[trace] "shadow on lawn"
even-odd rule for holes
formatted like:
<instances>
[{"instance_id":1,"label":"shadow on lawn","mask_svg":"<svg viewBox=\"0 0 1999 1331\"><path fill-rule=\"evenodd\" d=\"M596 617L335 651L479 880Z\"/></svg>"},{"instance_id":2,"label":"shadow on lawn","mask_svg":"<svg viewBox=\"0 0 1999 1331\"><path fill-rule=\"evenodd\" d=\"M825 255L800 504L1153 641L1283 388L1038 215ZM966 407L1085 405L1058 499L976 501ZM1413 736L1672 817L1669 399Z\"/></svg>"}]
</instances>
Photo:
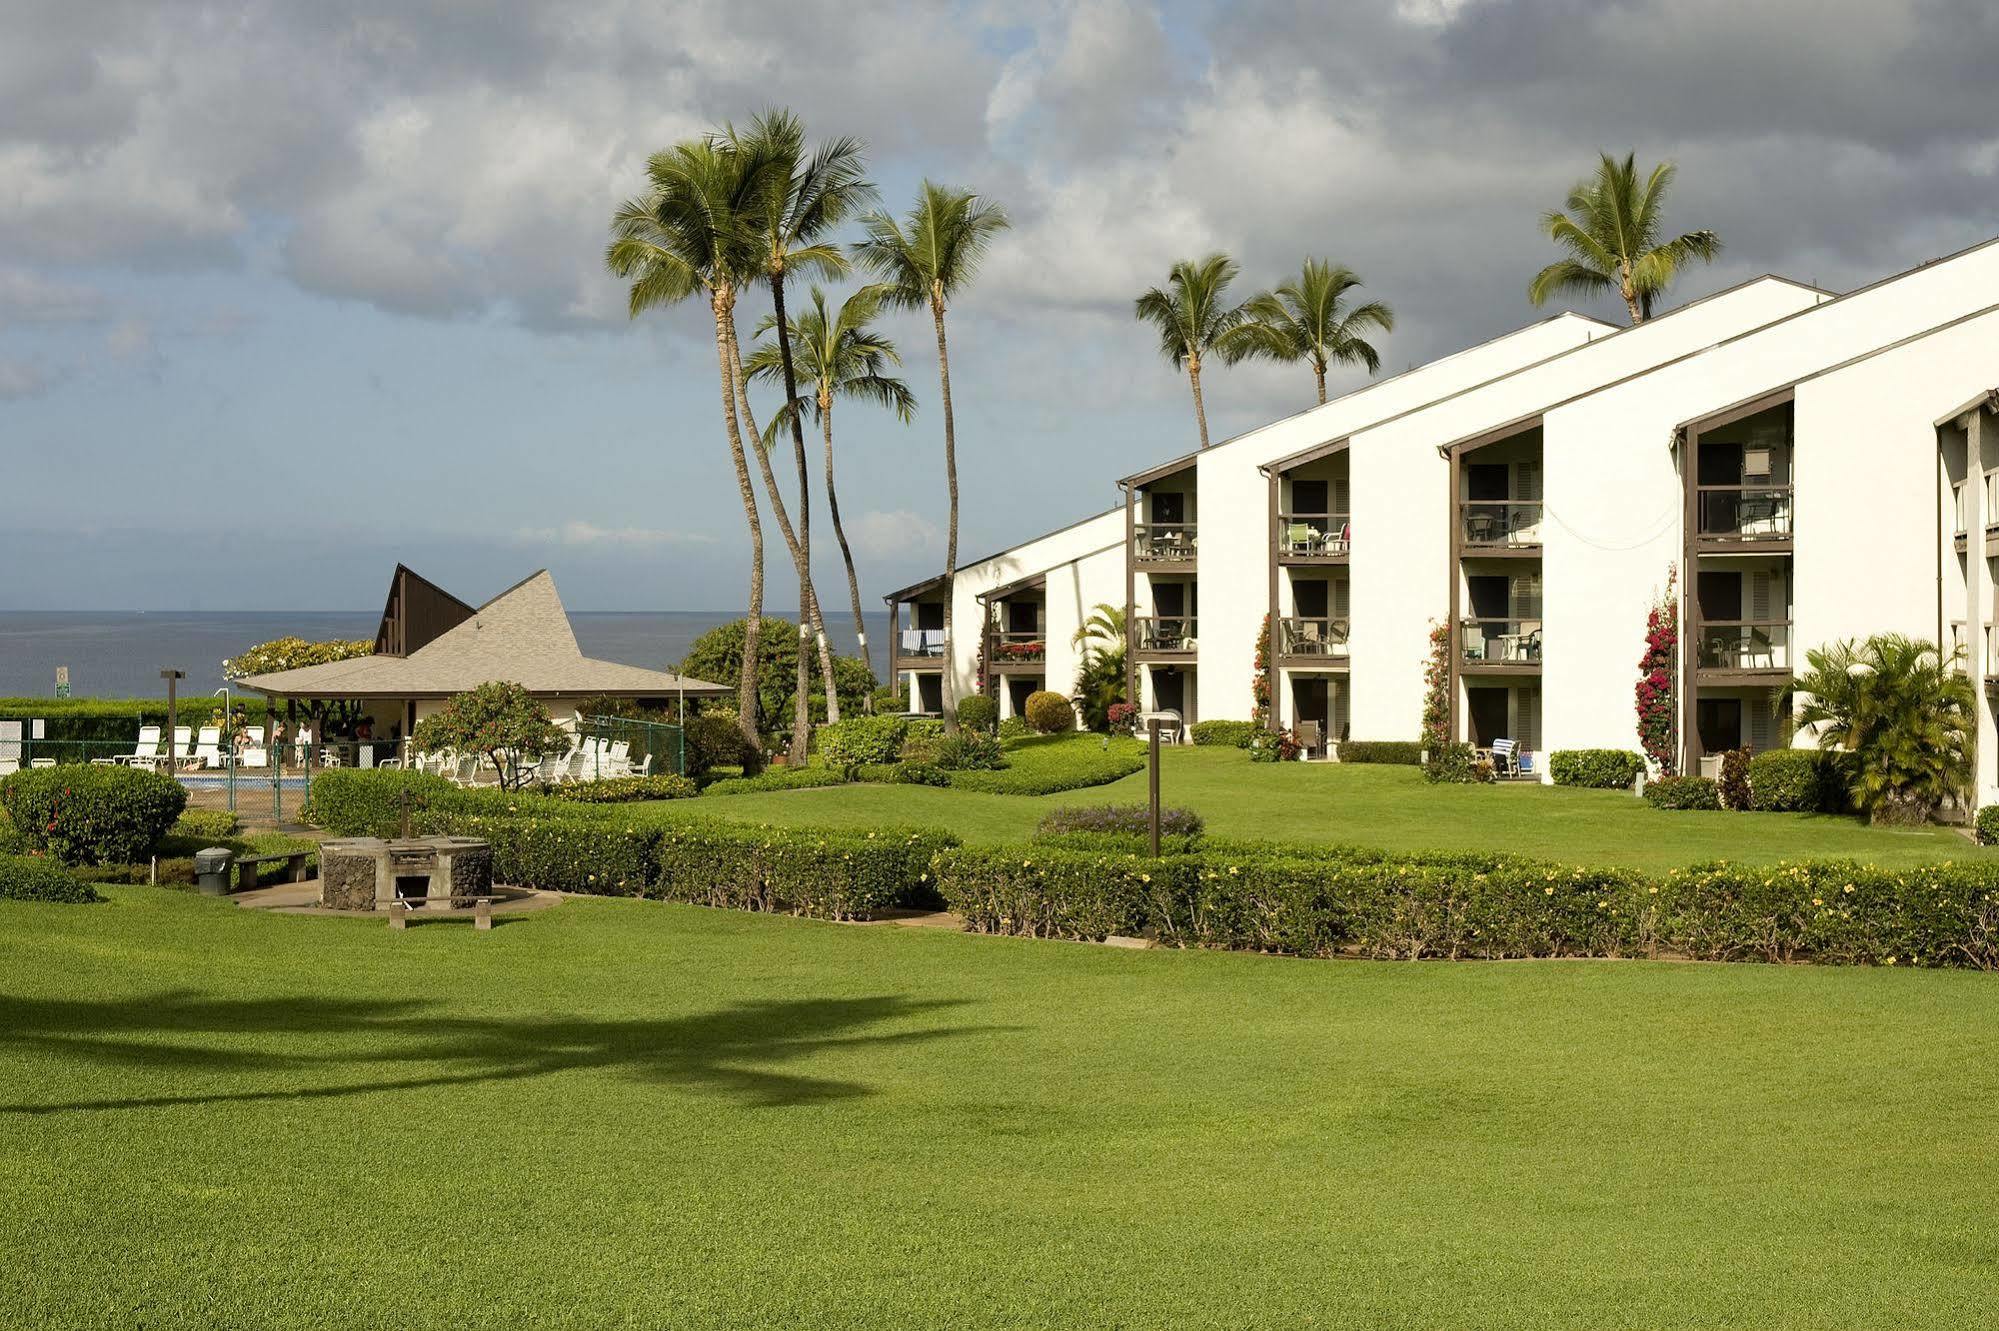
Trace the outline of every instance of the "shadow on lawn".
<instances>
[{"instance_id":1,"label":"shadow on lawn","mask_svg":"<svg viewBox=\"0 0 1999 1331\"><path fill-rule=\"evenodd\" d=\"M258 1076L285 1084L229 1091L149 1094L56 1103L3 1103L0 1113L43 1114L63 1111L331 1098L390 1091L519 1080L579 1069L615 1070L640 1081L740 1096L759 1108L852 1099L872 1092L856 1083L782 1072L765 1066L803 1060L826 1050L918 1043L970 1032L965 1027L868 1034L863 1027L956 1006L956 1000L915 1000L902 996L747 1002L692 1016L669 1019L493 1018L454 1015L433 1000L209 999L185 991L126 1000L53 1002L0 995L0 1047L95 1063L135 1079L191 1072ZM384 1066L393 1074L333 1082L311 1074ZM188 1039L208 1035L253 1037L239 1047ZM314 1053L316 1041L332 1041L341 1047ZM276 1049L270 1037L296 1037Z\"/></svg>"}]
</instances>

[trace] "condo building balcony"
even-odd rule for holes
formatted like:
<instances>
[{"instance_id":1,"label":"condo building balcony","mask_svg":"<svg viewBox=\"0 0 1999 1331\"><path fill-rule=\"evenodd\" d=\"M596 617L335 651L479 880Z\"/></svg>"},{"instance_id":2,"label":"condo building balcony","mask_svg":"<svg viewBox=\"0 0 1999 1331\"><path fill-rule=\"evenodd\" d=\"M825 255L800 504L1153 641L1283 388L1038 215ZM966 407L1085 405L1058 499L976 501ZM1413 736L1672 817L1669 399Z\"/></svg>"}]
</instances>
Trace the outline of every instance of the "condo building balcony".
<instances>
[{"instance_id":1,"label":"condo building balcony","mask_svg":"<svg viewBox=\"0 0 1999 1331\"><path fill-rule=\"evenodd\" d=\"M1133 525L1133 559L1139 567L1163 567L1184 568L1192 566L1196 560L1197 526L1190 522L1154 522Z\"/></svg>"},{"instance_id":2,"label":"condo building balcony","mask_svg":"<svg viewBox=\"0 0 1999 1331\"><path fill-rule=\"evenodd\" d=\"M1134 643L1138 653L1145 656L1192 655L1197 647L1196 620L1194 616L1172 615L1137 616L1133 621Z\"/></svg>"},{"instance_id":3,"label":"condo building balcony","mask_svg":"<svg viewBox=\"0 0 1999 1331\"><path fill-rule=\"evenodd\" d=\"M1768 620L1704 621L1700 625L1697 646L1697 664L1703 670L1737 673L1766 671L1782 675L1791 669L1791 625L1788 621Z\"/></svg>"},{"instance_id":4,"label":"condo building balcony","mask_svg":"<svg viewBox=\"0 0 1999 1331\"><path fill-rule=\"evenodd\" d=\"M1318 662L1344 662L1349 652L1350 619L1343 617L1294 617L1279 620L1278 652L1281 657Z\"/></svg>"},{"instance_id":5,"label":"condo building balcony","mask_svg":"<svg viewBox=\"0 0 1999 1331\"><path fill-rule=\"evenodd\" d=\"M1046 661L1047 647L1044 634L1037 630L994 631L991 641L991 667L1001 671L1010 666L1031 665L1038 667Z\"/></svg>"},{"instance_id":6,"label":"condo building balcony","mask_svg":"<svg viewBox=\"0 0 1999 1331\"><path fill-rule=\"evenodd\" d=\"M1544 505L1539 501L1499 500L1466 500L1459 505L1463 549L1467 555L1539 554Z\"/></svg>"},{"instance_id":7,"label":"condo building balcony","mask_svg":"<svg viewBox=\"0 0 1999 1331\"><path fill-rule=\"evenodd\" d=\"M897 661L922 665L933 665L948 655L948 646L943 628L906 628L899 631L896 639L895 654Z\"/></svg>"},{"instance_id":8,"label":"condo building balcony","mask_svg":"<svg viewBox=\"0 0 1999 1331\"><path fill-rule=\"evenodd\" d=\"M1285 564L1335 564L1345 562L1351 550L1352 532L1350 515L1345 513L1320 513L1288 512L1278 514L1277 545L1279 561Z\"/></svg>"},{"instance_id":9,"label":"condo building balcony","mask_svg":"<svg viewBox=\"0 0 1999 1331\"><path fill-rule=\"evenodd\" d=\"M1461 660L1464 667L1514 670L1539 669L1542 655L1542 621L1537 619L1466 618L1460 621Z\"/></svg>"},{"instance_id":10,"label":"condo building balcony","mask_svg":"<svg viewBox=\"0 0 1999 1331\"><path fill-rule=\"evenodd\" d=\"M1787 484L1703 484L1696 487L1697 535L1703 546L1774 546L1787 544L1792 537L1793 488Z\"/></svg>"}]
</instances>

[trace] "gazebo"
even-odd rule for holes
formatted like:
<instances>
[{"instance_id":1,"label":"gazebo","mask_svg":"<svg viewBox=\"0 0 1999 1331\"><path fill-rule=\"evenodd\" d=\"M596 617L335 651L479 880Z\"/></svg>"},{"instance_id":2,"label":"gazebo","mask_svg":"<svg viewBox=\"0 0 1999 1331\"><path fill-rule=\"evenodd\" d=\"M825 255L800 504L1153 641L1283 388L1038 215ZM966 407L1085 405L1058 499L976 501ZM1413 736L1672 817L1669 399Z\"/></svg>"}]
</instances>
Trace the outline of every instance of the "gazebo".
<instances>
[{"instance_id":1,"label":"gazebo","mask_svg":"<svg viewBox=\"0 0 1999 1331\"><path fill-rule=\"evenodd\" d=\"M400 564L396 569L371 655L249 677L237 687L285 702L295 724L300 701L337 701L357 704L372 723L367 751L355 755L361 766L392 755L416 724L453 696L492 680L519 683L561 721L567 702L609 695L643 706L732 695L732 688L667 672L588 658L582 654L551 574L541 569L475 609Z\"/></svg>"}]
</instances>

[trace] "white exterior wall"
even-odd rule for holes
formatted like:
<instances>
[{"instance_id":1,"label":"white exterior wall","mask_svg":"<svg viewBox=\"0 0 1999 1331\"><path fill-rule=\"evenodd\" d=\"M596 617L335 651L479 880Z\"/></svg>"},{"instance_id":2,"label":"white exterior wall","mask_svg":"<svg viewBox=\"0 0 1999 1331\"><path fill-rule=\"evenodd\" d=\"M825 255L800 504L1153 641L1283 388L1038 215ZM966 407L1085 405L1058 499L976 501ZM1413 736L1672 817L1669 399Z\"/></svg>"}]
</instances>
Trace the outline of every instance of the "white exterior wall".
<instances>
[{"instance_id":1,"label":"white exterior wall","mask_svg":"<svg viewBox=\"0 0 1999 1331\"><path fill-rule=\"evenodd\" d=\"M1268 606L1268 481L1259 467L1443 397L1508 374L1608 333L1609 324L1567 313L1366 387L1206 450L1196 458L1199 604L1196 714L1202 719L1249 719L1255 640ZM1354 504L1361 504L1359 477L1355 477Z\"/></svg>"},{"instance_id":2,"label":"white exterior wall","mask_svg":"<svg viewBox=\"0 0 1999 1331\"><path fill-rule=\"evenodd\" d=\"M1543 419L1545 493L1544 546L1543 748L1636 747L1632 693L1650 596L1682 554L1680 479L1670 446L1674 428L1978 310L1999 294L1999 246L1988 245L1821 306L1546 412ZM1798 540L1821 520L1808 498L1836 486L1863 504L1874 487L1865 470L1818 466L1820 447L1849 460L1837 444L1822 444L1826 418L1820 414L1798 424L1795 470ZM1928 423L1975 391L1975 385L1953 400L1941 387L1895 385L1896 409ZM1927 600L1934 623L1934 518L1925 497L1920 534L1899 528L1897 539L1916 545L1931 564L1926 581L1899 595ZM1812 574L1811 610L1799 608L1799 643L1814 643L1819 629L1805 617L1824 613L1826 577ZM1925 477L1934 477L1934 436L1923 448ZM1864 524L1826 538L1859 540Z\"/></svg>"},{"instance_id":3,"label":"white exterior wall","mask_svg":"<svg viewBox=\"0 0 1999 1331\"><path fill-rule=\"evenodd\" d=\"M1448 615L1452 513L1449 463L1437 454L1438 447L1522 418L1555 403L1810 307L1825 296L1782 279L1766 278L1743 285L1521 371L1353 435L1348 450L1355 535L1352 554L1351 725L1354 739L1409 739L1419 729L1430 626ZM1544 500L1552 511L1571 518L1590 540L1622 541L1628 526L1623 508L1570 515L1556 497L1558 466L1544 458ZM1567 537L1559 522L1543 521L1545 588ZM1677 488L1665 497L1677 536Z\"/></svg>"}]
</instances>

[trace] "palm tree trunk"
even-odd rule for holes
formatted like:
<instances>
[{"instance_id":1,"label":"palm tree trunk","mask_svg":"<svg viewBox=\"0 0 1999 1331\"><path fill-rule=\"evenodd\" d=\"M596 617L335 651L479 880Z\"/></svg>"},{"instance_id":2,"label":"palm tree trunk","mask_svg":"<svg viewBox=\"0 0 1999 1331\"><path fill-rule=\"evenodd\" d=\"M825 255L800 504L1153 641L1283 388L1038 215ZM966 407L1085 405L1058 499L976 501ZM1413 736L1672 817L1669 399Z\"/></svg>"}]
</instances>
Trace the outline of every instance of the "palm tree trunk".
<instances>
[{"instance_id":1,"label":"palm tree trunk","mask_svg":"<svg viewBox=\"0 0 1999 1331\"><path fill-rule=\"evenodd\" d=\"M1199 433L1200 448L1204 450L1209 447L1209 436L1200 381L1200 363L1198 355L1188 357L1188 370Z\"/></svg>"},{"instance_id":2,"label":"palm tree trunk","mask_svg":"<svg viewBox=\"0 0 1999 1331\"><path fill-rule=\"evenodd\" d=\"M760 734L758 725L757 668L765 571L763 541L759 510L745 455L736 409L737 369L733 332L732 295L725 289L714 294L711 303L716 323L716 337L724 416L732 457L751 539L751 571L743 655L738 684L739 727L744 743L743 766L747 774L761 768Z\"/></svg>"},{"instance_id":3,"label":"palm tree trunk","mask_svg":"<svg viewBox=\"0 0 1999 1331\"><path fill-rule=\"evenodd\" d=\"M938 285L932 284L931 307L937 344L948 495L947 549L945 557L943 623L945 650L941 680L941 697L945 734L957 734L953 627L955 591L955 563L957 551L959 520L959 492L955 461L955 430L950 385L943 298Z\"/></svg>"},{"instance_id":4,"label":"palm tree trunk","mask_svg":"<svg viewBox=\"0 0 1999 1331\"><path fill-rule=\"evenodd\" d=\"M840 548L849 585L851 606L862 662L872 677L871 654L868 643L855 563L842 525L836 492L833 444L832 407L830 396L821 397L820 406L824 452L825 488L833 528Z\"/></svg>"},{"instance_id":5,"label":"palm tree trunk","mask_svg":"<svg viewBox=\"0 0 1999 1331\"><path fill-rule=\"evenodd\" d=\"M792 410L789 419L799 491L798 535L803 562L800 602L800 629L817 620L809 614L816 601L816 590L809 587L811 562L810 528L811 522L808 464L798 410ZM769 273L786 403L797 404L797 387L786 306L784 275L780 269ZM795 732L792 750L794 761L804 762L810 733L809 702L809 656L801 639L798 666ZM829 659L822 651L822 663L828 722L839 720L836 686ZM817 635L823 646L825 636L821 625Z\"/></svg>"},{"instance_id":6,"label":"palm tree trunk","mask_svg":"<svg viewBox=\"0 0 1999 1331\"><path fill-rule=\"evenodd\" d=\"M1323 363L1315 361L1313 365L1317 394L1317 403L1323 405L1327 402L1326 383L1326 368Z\"/></svg>"},{"instance_id":7,"label":"palm tree trunk","mask_svg":"<svg viewBox=\"0 0 1999 1331\"><path fill-rule=\"evenodd\" d=\"M805 619L818 640L818 650L827 679L832 679L833 669L819 605L797 537L768 457L768 451L759 445L753 450L781 532L799 578ZM732 316L727 320L728 356L734 370L737 392L741 394L746 417L750 411L734 322ZM838 720L837 697L829 704L828 721ZM800 652L807 650L802 630ZM793 747L799 743L798 735L794 734ZM809 742L809 724L804 731Z\"/></svg>"}]
</instances>

